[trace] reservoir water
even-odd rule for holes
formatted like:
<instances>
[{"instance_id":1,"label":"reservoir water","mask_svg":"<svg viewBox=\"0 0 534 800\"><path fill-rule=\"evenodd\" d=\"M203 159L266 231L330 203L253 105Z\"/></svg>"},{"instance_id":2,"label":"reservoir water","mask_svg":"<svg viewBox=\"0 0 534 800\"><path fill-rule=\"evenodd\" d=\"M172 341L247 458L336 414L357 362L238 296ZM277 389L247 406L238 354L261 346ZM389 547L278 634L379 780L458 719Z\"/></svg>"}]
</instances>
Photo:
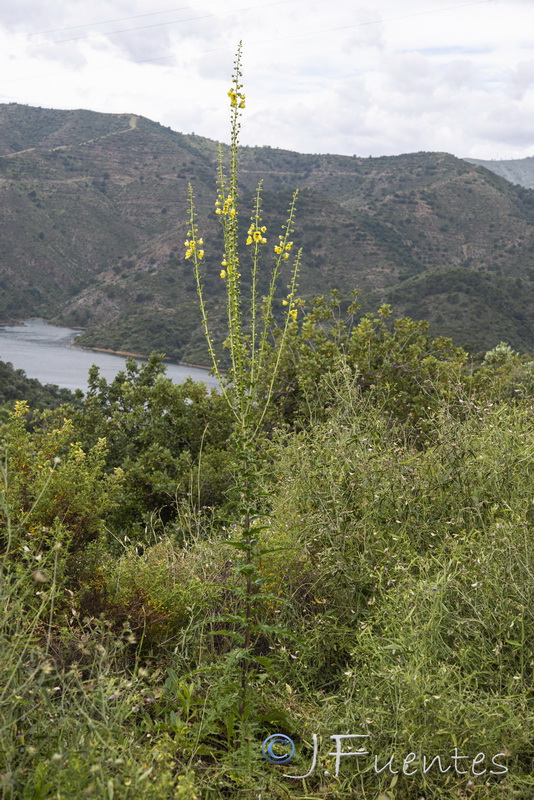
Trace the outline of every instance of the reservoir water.
<instances>
[{"instance_id":1,"label":"reservoir water","mask_svg":"<svg viewBox=\"0 0 534 800\"><path fill-rule=\"evenodd\" d=\"M0 327L0 360L11 363L15 369L23 369L28 377L37 379L44 384L54 384L72 391L79 389L86 392L89 368L95 363L99 368L100 376L110 382L120 370L125 368L125 357L78 348L70 346L79 330L48 325L43 319L31 319L25 321L23 325ZM166 374L175 383L180 383L190 376L196 381L202 381L209 387L218 385L218 381L206 370L172 364L166 364ZM141 359L136 359L139 363L143 363Z\"/></svg>"}]
</instances>

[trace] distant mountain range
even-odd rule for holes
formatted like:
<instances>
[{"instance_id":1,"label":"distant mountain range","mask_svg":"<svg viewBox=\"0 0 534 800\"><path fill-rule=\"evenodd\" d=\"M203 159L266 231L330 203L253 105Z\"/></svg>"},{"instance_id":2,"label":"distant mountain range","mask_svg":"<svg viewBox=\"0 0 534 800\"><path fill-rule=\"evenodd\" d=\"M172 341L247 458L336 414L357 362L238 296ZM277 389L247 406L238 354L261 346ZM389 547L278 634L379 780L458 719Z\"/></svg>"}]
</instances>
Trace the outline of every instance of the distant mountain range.
<instances>
[{"instance_id":1,"label":"distant mountain range","mask_svg":"<svg viewBox=\"0 0 534 800\"><path fill-rule=\"evenodd\" d=\"M0 322L12 322L33 315L86 329L81 341L87 345L143 353L158 349L174 359L198 363L206 361L191 264L183 259L183 243L187 229L187 184L193 183L206 253L204 285L218 339L224 339L224 300L220 269L222 235L214 210L217 143L195 135L183 135L140 116L52 110L5 103L0 110ZM307 299L336 287L346 299L353 288L360 288L364 312L388 301L396 314L429 319L432 334L449 336L472 351L489 349L503 339L522 352L534 350L534 191L515 184L520 172L500 177L495 166L520 162L469 162L444 153L420 153L380 158L310 155L264 147L242 149L240 174L243 229L248 228L253 193L259 180L263 180L265 222L270 240L276 242L294 188L300 188L295 244L304 248L299 294ZM279 289L281 299L287 291L282 279Z\"/></svg>"},{"instance_id":2,"label":"distant mountain range","mask_svg":"<svg viewBox=\"0 0 534 800\"><path fill-rule=\"evenodd\" d=\"M510 160L494 160L464 159L470 163L482 166L511 182L530 189L534 189L534 157L529 157L525 158Z\"/></svg>"}]
</instances>

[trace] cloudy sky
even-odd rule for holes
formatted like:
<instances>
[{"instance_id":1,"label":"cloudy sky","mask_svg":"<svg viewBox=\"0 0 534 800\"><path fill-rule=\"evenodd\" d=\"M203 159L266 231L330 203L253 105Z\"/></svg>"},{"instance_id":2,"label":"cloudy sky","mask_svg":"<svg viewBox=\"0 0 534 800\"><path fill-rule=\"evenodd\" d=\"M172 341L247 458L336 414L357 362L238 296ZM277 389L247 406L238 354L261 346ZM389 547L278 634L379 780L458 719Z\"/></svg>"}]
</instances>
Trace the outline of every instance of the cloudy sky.
<instances>
[{"instance_id":1,"label":"cloudy sky","mask_svg":"<svg viewBox=\"0 0 534 800\"><path fill-rule=\"evenodd\" d=\"M93 0L91 4L73 0L4 0L0 5L1 73L0 100L61 109L84 108L106 112L135 112L185 133L192 132L222 141L227 141L227 93L236 45L242 39L247 107L241 139L244 144L259 144L312 153L388 155L424 150L447 151L459 156L502 159L534 155L534 0L264 0Z\"/></svg>"}]
</instances>

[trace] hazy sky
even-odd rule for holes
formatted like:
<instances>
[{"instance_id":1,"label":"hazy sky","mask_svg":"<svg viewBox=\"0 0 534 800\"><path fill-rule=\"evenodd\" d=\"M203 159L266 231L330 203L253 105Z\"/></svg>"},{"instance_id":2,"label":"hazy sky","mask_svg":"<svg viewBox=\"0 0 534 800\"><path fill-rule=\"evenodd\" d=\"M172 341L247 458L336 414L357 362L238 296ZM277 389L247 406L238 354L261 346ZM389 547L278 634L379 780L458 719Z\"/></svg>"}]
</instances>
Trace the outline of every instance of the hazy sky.
<instances>
[{"instance_id":1,"label":"hazy sky","mask_svg":"<svg viewBox=\"0 0 534 800\"><path fill-rule=\"evenodd\" d=\"M106 112L135 112L187 134L192 132L222 141L227 141L227 97L234 52L242 38L247 105L241 139L244 144L259 144L312 153L387 155L424 150L447 151L459 156L502 159L534 155L534 0L371 0L265 0L93 0L90 4L74 0L4 0L0 5L1 102L17 102L52 108L84 108Z\"/></svg>"}]
</instances>

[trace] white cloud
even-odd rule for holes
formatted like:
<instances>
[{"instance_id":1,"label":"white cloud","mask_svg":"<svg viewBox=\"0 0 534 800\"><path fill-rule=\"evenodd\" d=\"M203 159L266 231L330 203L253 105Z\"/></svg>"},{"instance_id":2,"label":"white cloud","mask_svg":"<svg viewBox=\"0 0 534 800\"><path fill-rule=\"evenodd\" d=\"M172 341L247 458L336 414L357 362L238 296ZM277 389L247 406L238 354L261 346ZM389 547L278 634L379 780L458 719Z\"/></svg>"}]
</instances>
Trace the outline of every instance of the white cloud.
<instances>
[{"instance_id":1,"label":"white cloud","mask_svg":"<svg viewBox=\"0 0 534 800\"><path fill-rule=\"evenodd\" d=\"M85 106L99 111L139 113L184 132L195 132L221 141L227 138L226 96L237 41L243 38L247 109L242 138L246 144L266 144L307 152L332 152L367 155L391 154L416 150L445 150L460 155L485 158L533 155L534 57L530 36L534 26L534 4L526 0L491 0L486 3L448 0L378 0L374 3L351 0L264 0L176 0L154 7L154 0L97 0L89 6L73 0L44 4L35 0L4 0L0 7L0 66L5 77L0 100L63 108Z\"/></svg>"}]
</instances>

